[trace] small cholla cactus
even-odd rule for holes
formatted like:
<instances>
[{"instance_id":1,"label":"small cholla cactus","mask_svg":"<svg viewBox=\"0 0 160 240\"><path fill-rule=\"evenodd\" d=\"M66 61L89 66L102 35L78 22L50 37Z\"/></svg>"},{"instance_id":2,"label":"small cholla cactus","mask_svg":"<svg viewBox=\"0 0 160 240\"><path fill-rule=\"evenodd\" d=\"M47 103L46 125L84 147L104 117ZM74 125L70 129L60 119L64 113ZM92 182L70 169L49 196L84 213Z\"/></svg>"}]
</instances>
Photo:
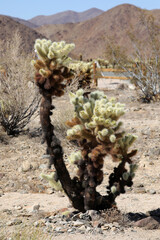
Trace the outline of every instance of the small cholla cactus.
<instances>
[{"instance_id":1,"label":"small cholla cactus","mask_svg":"<svg viewBox=\"0 0 160 240\"><path fill-rule=\"evenodd\" d=\"M69 62L68 67L73 70L82 74L88 73L89 74L90 72L90 75L93 71L93 63L91 62L75 61L74 61L70 63Z\"/></svg>"},{"instance_id":2,"label":"small cholla cactus","mask_svg":"<svg viewBox=\"0 0 160 240\"><path fill-rule=\"evenodd\" d=\"M76 77L77 79L78 77L78 89L81 88L89 87L92 81L93 67L93 62L76 61L73 61L69 63L68 68L69 66L70 70L72 70Z\"/></svg>"},{"instance_id":3,"label":"small cholla cactus","mask_svg":"<svg viewBox=\"0 0 160 240\"><path fill-rule=\"evenodd\" d=\"M67 132L67 138L70 140L77 140L82 148L82 151L75 154L71 155L70 159L77 165L78 169L78 173L77 173L79 180L82 184L83 191L80 193L84 196L85 208L86 210L91 209L98 209L102 202L98 202L99 196L96 191L96 187L103 182L103 173L102 169L104 161L104 157L109 153L112 157L113 161L119 161L120 163L118 167L114 169L114 173L111 174L109 178L108 194L107 198L111 205L112 205L116 196L125 191L124 188L125 185L130 186L132 185L132 178L134 177L134 173L136 169L136 165L132 164L131 157L136 154L136 149L128 153L129 148L135 140L136 136L129 134L125 135L125 132L121 132L120 128L122 124L118 119L125 113L124 104L117 102L114 98L108 99L104 93L99 91L92 92L89 96L85 96L84 91L80 89L75 94L70 92L70 100L73 105L75 110L74 117L71 121L66 123L70 128ZM129 173L125 167L126 162L130 165Z\"/></svg>"},{"instance_id":4,"label":"small cholla cactus","mask_svg":"<svg viewBox=\"0 0 160 240\"><path fill-rule=\"evenodd\" d=\"M37 72L36 71L35 78L36 84L41 88L43 88L47 90L52 95L59 96L63 95L65 86L62 82L70 76L70 71L67 66L71 60L68 56L69 53L74 49L75 45L71 43L72 44L67 44L63 41L59 42L52 42L51 40L43 39L37 39L34 46L35 50L37 54L38 58L37 60L32 60L32 64L35 68Z\"/></svg>"}]
</instances>

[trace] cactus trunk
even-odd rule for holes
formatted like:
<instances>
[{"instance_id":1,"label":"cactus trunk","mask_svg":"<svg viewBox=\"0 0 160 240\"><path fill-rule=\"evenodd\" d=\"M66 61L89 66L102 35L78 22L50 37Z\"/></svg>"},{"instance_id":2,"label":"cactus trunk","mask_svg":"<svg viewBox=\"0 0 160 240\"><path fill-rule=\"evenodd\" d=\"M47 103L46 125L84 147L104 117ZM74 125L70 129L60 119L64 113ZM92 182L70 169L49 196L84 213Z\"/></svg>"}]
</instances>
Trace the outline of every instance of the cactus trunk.
<instances>
[{"instance_id":1,"label":"cactus trunk","mask_svg":"<svg viewBox=\"0 0 160 240\"><path fill-rule=\"evenodd\" d=\"M54 133L54 127L51 123L50 114L51 116L51 110L53 109L51 97L51 96L46 95L42 90L43 95L40 108L40 118L43 134L43 140L46 141L47 145L47 151L50 155L50 161L49 165L54 164L55 168L57 172L58 178L60 181L65 192L71 201L74 207L80 211L84 211L84 207L83 198L79 193L79 189L78 188L72 179L71 179L67 169L63 160L63 151L60 142L57 138Z\"/></svg>"}]
</instances>

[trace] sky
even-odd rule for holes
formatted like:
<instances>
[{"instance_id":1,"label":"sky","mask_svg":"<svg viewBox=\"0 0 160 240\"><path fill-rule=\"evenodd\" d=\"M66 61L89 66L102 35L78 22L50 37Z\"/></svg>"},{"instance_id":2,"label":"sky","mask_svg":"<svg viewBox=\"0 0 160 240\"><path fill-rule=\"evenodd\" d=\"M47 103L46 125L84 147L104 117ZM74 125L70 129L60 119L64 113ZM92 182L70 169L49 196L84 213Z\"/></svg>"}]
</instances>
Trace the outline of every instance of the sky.
<instances>
[{"instance_id":1,"label":"sky","mask_svg":"<svg viewBox=\"0 0 160 240\"><path fill-rule=\"evenodd\" d=\"M150 10L153 9L160 9L160 0L130 0L126 1L120 0L0 0L0 14L19 18L27 20L39 15L50 15L69 10L72 10L78 12L82 12L89 9L94 7L106 11L118 5L126 3L132 4L136 6L141 8Z\"/></svg>"}]
</instances>

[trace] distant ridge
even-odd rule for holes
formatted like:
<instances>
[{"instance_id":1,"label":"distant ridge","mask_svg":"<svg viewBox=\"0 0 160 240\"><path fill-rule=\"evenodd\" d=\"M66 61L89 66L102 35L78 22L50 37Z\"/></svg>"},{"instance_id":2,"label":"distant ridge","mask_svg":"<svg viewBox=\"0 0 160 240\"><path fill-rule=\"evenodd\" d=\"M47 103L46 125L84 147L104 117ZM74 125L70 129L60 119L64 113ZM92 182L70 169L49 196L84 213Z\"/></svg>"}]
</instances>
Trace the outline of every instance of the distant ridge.
<instances>
[{"instance_id":1,"label":"distant ridge","mask_svg":"<svg viewBox=\"0 0 160 240\"><path fill-rule=\"evenodd\" d=\"M45 25L32 29L33 24L29 27L25 26L26 21L17 22L17 19L2 15L0 15L0 38L4 43L11 39L14 32L17 28L21 34L23 38L23 49L25 52L29 52L33 51L33 47L35 42L35 39L40 38L47 38L53 41L60 41L64 40L67 42L71 42L75 43L76 47L72 54L73 57L78 58L81 53L84 60L86 59L102 57L103 58L108 58L105 54L107 42L108 37L112 36L115 40L122 48L126 48L128 54L131 54L133 51L132 45L126 33L131 30L131 26L133 26L137 39L144 41L144 45L148 41L146 32L144 27L139 22L139 18L142 11L148 14L152 14L154 16L156 24L160 24L160 9L150 10L143 10L133 5L129 4L123 4L115 7L107 11L102 13L98 16L88 20L81 22L76 23L56 24Z\"/></svg>"},{"instance_id":2,"label":"distant ridge","mask_svg":"<svg viewBox=\"0 0 160 240\"><path fill-rule=\"evenodd\" d=\"M105 57L105 51L108 37L112 36L119 45L126 49L128 53L132 53L133 47L127 35L127 31L131 31L131 26L133 26L136 33L136 37L142 40L147 41L146 33L144 28L140 23L139 25L139 20L142 9L130 4L123 4L115 7L107 11L96 17L86 21L85 22L75 23L59 24L45 25L38 28L36 30L46 36L53 41L59 41L64 40L68 42L74 42L76 46L75 50L73 52L77 57L81 54L83 55L84 59L101 57ZM160 24L160 8L155 10L142 10L146 13L151 14L154 16L156 23Z\"/></svg>"},{"instance_id":3,"label":"distant ridge","mask_svg":"<svg viewBox=\"0 0 160 240\"><path fill-rule=\"evenodd\" d=\"M73 23L82 22L93 18L97 16L98 16L104 12L104 11L101 10L96 8L92 8L83 12L79 12L71 11L72 10L62 12L48 16L44 16L44 15L37 16L27 21L38 26L49 24L58 24Z\"/></svg>"},{"instance_id":4,"label":"distant ridge","mask_svg":"<svg viewBox=\"0 0 160 240\"><path fill-rule=\"evenodd\" d=\"M10 17L17 22L18 22L28 27L32 28L36 28L37 26L37 25L26 20L14 17Z\"/></svg>"},{"instance_id":5,"label":"distant ridge","mask_svg":"<svg viewBox=\"0 0 160 240\"><path fill-rule=\"evenodd\" d=\"M13 35L14 34L16 30L18 30L23 40L23 45L22 47L24 52L29 53L33 52L33 47L36 39L39 38L43 38L45 37L43 34L39 33L33 29L30 28L16 21L12 18L7 16L1 15L0 16L0 41L2 41L4 43L2 51L5 49L5 43L12 39Z\"/></svg>"}]
</instances>

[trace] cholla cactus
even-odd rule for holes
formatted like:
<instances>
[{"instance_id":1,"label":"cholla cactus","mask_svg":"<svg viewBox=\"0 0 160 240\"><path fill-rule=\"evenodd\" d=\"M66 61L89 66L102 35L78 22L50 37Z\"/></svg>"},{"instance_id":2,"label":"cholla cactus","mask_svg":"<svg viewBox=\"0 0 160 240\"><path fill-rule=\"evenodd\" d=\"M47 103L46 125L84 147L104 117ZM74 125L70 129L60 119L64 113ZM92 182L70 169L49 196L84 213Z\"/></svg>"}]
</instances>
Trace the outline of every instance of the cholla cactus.
<instances>
[{"instance_id":1,"label":"cholla cactus","mask_svg":"<svg viewBox=\"0 0 160 240\"><path fill-rule=\"evenodd\" d=\"M88 73L92 73L93 71L92 62L91 62L75 61L70 63L69 63L68 67L73 70L75 71L83 74Z\"/></svg>"},{"instance_id":2,"label":"cholla cactus","mask_svg":"<svg viewBox=\"0 0 160 240\"><path fill-rule=\"evenodd\" d=\"M104 59L99 58L97 59L96 59L100 65L102 69L103 68L108 68L109 65L109 61Z\"/></svg>"},{"instance_id":3,"label":"cholla cactus","mask_svg":"<svg viewBox=\"0 0 160 240\"><path fill-rule=\"evenodd\" d=\"M124 105L116 101L114 98L108 99L104 93L99 91L92 92L89 96L85 96L84 91L80 88L75 94L70 92L70 102L74 105L75 113L74 112L75 117L71 122L67 122L67 125L71 127L67 132L67 136L69 140L77 140L82 148L82 152L78 154L79 157L72 156L71 159L77 166L79 170L77 174L84 190L80 193L84 196L85 202L85 209L94 209L103 203L97 201L98 193L96 192L96 188L103 180L103 173L102 169L104 161L104 157L109 153L112 157L113 161L119 161L120 163L118 167L114 169L114 173L111 174L109 179L108 194L107 198L111 205L113 203L116 196L125 191L124 188L125 185L130 186L132 185L132 178L134 177L134 173L136 169L136 165L132 164L130 157L136 154L136 149L128 153L129 148L135 140L136 136L129 134L125 135L125 132L120 132L120 128L123 123L118 120L125 112ZM130 163L130 170L128 173L125 167L125 163Z\"/></svg>"},{"instance_id":4,"label":"cholla cactus","mask_svg":"<svg viewBox=\"0 0 160 240\"><path fill-rule=\"evenodd\" d=\"M76 61L71 61L73 62L69 63L68 67L74 72L75 76L75 77L78 81L78 84L77 89L81 88L90 87L90 85L92 81L93 68L93 64L92 62Z\"/></svg>"},{"instance_id":5,"label":"cholla cactus","mask_svg":"<svg viewBox=\"0 0 160 240\"><path fill-rule=\"evenodd\" d=\"M136 154L136 149L128 153L128 150L136 138L132 134L125 135L125 132L119 131L122 123L118 120L125 112L124 105L117 102L114 98L108 99L103 92L96 91L87 96L81 88L75 94L70 92L70 98L75 108L74 119L66 124L71 127L67 132L68 140L78 140L81 150L72 154L69 158L70 163L75 164L78 170L77 175L72 179L65 164L63 157L63 150L60 142L54 134L54 126L52 125L50 116L54 107L52 104L52 96L61 96L64 92L65 85L62 82L70 76L71 63L69 68L70 59L68 57L69 52L73 49L73 45L68 45L64 42L58 43L53 43L47 40L37 40L35 46L39 59L32 62L36 69L35 81L39 88L42 95L42 99L40 109L40 117L43 134L43 139L47 144L47 152L50 156L49 168L53 163L56 170L57 180L54 174L48 175L43 174L40 176L49 181L50 186L58 189L62 187L64 191L71 201L74 207L80 211L85 211L89 209L94 209L99 210L111 207L115 201L116 196L125 192L124 186L130 186L133 184L132 180L135 174L136 166L132 162L130 158ZM114 172L109 177L109 183L106 196L102 196L96 191L96 187L103 182L103 173L102 169L104 161L104 157L109 153L113 160L120 162L118 167L114 168ZM81 63L80 71L88 73L90 66L89 64L85 65ZM124 166L127 162L129 165L129 170ZM59 179L61 184L57 182Z\"/></svg>"},{"instance_id":6,"label":"cholla cactus","mask_svg":"<svg viewBox=\"0 0 160 240\"><path fill-rule=\"evenodd\" d=\"M59 42L52 42L51 40L43 39L37 39L35 43L34 47L39 59L37 60L32 60L32 64L35 68L37 72L36 71L35 77L36 83L38 86L43 88L50 92L51 95L59 96L63 95L65 86L62 82L70 76L70 71L67 66L71 60L71 58L67 55L74 49L75 45L73 43L69 44L67 44L63 41Z\"/></svg>"}]
</instances>

